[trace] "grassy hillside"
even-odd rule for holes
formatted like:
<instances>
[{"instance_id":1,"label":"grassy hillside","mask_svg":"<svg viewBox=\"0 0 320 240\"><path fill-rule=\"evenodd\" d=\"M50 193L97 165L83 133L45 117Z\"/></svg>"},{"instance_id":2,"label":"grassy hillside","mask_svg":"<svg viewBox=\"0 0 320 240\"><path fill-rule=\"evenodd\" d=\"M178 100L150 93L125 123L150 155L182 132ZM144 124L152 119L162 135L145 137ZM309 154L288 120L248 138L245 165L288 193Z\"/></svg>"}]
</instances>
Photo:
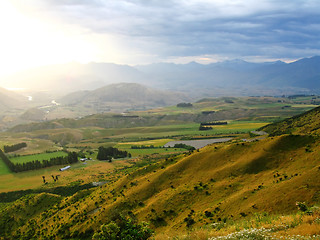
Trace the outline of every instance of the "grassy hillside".
<instances>
[{"instance_id":1,"label":"grassy hillside","mask_svg":"<svg viewBox=\"0 0 320 240\"><path fill-rule=\"evenodd\" d=\"M314 109L305 113L286 119L280 122L277 122L261 128L261 130L265 131L271 134L271 135L292 134L306 134L319 135L320 133L320 107L318 107Z\"/></svg>"},{"instance_id":2,"label":"grassy hillside","mask_svg":"<svg viewBox=\"0 0 320 240\"><path fill-rule=\"evenodd\" d=\"M45 215L40 216L36 213L29 215L28 221L17 233L41 236L80 237L89 238L93 232L98 230L101 224L106 223L119 214L134 214L138 219L150 222L157 235L164 234L183 233L189 230L224 222L230 226L232 222L239 221L263 214L272 215L285 215L297 212L296 202L305 202L309 207L319 203L320 199L319 162L318 157L320 153L319 147L320 141L315 137L307 136L286 135L248 143L237 142L230 144L218 144L206 147L199 151L148 163L141 168L134 167L119 173L120 179L89 191L80 192L72 197L63 199L56 205L48 209ZM316 224L316 233L320 235L320 226ZM217 234L217 230L210 229L211 236ZM15 219L11 219L7 222L13 222L12 227L17 224ZM13 227L11 234L15 231Z\"/></svg>"},{"instance_id":3,"label":"grassy hillside","mask_svg":"<svg viewBox=\"0 0 320 240\"><path fill-rule=\"evenodd\" d=\"M17 174L4 174L0 176L1 185L0 212L0 238L9 239L19 238L32 239L91 239L94 233L99 231L101 225L107 224L111 221L120 222L121 216L151 223L149 227L155 231L154 239L205 239L246 229L266 227L269 235L276 237L301 234L307 236L320 235L320 211L317 207L320 203L320 140L317 129L319 108L306 113L263 128L270 133L271 137L244 139L249 138L249 134L239 135L228 143L216 143L194 151L163 155L167 153L163 148L162 154L153 154L110 162L89 161L85 164L79 163L73 165L69 171L58 172L58 167ZM55 129L41 129L29 132L3 133L3 142L13 144L15 138L25 142L31 147L20 151L41 150L34 146L45 141L41 147L47 146L54 149L73 148L83 151L92 151L99 146L115 146L124 149L139 145L153 145L157 147L172 139L217 137L217 131L227 134L242 130L246 131L262 126L263 122L230 121L230 124L218 127L211 131L199 131L196 123L114 128L88 127L79 128L71 127L76 122L67 119L57 121ZM42 176L49 177L60 174L59 182L42 183ZM95 186L88 189L79 187L91 183ZM296 202L305 207L304 212L299 211ZM28 191L8 192L23 189ZM38 203L40 209L34 209ZM71 128L64 128L68 123ZM28 193L32 185L34 189Z\"/></svg>"}]
</instances>

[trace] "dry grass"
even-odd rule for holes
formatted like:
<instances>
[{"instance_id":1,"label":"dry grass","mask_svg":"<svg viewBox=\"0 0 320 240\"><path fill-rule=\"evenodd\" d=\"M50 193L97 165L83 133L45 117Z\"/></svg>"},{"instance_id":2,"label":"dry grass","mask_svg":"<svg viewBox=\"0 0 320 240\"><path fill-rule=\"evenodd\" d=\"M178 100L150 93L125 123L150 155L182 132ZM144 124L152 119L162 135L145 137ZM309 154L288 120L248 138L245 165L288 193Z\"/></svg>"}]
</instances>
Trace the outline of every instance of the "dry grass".
<instances>
[{"instance_id":1,"label":"dry grass","mask_svg":"<svg viewBox=\"0 0 320 240\"><path fill-rule=\"evenodd\" d=\"M305 202L310 205L314 205L317 201L317 193L320 188L318 161L318 157L320 153L317 143L312 143L305 137L282 136L251 143L226 143L209 146L189 154L148 163L141 168L124 176L117 181L98 188L82 201L77 202L67 208L78 209L78 213L81 217L84 211L93 211L99 208L103 209L82 221L80 225L75 226L70 230L80 229L84 231L89 228L98 229L100 222L105 223L113 211L133 212L139 220L150 222L156 233L155 239L205 239L246 229L254 229L278 227L275 231L280 236L287 234L310 234L317 233L319 224L315 221L318 217L303 216L292 214L297 211L296 201ZM70 176L64 176L66 180L77 178L91 181L101 173L105 175L114 168L111 164L97 162L91 166L75 169L69 172ZM73 210L68 214L66 208L60 210L61 216L60 223L68 222ZM189 228L185 220L190 214L194 222ZM311 152L306 154L305 145L310 145ZM211 218L205 215L206 211L212 212ZM162 219L160 226L154 219ZM42 181L38 174L38 182ZM48 218L48 223L54 221Z\"/></svg>"},{"instance_id":2,"label":"dry grass","mask_svg":"<svg viewBox=\"0 0 320 240\"><path fill-rule=\"evenodd\" d=\"M97 161L88 161L87 164L80 163L72 164L71 169L63 172L59 171L59 168L64 166L53 166L48 168L24 172L18 173L12 173L8 174L0 175L0 192L4 192L22 190L38 188L44 186L42 176L45 176L49 184L47 187L54 187L67 185L69 183L74 181L81 180L85 183L96 181L101 177L99 176L104 176L112 171L116 166L123 165L127 164L125 160L119 160L112 163ZM53 182L51 175L60 175L58 182Z\"/></svg>"},{"instance_id":3,"label":"dry grass","mask_svg":"<svg viewBox=\"0 0 320 240\"><path fill-rule=\"evenodd\" d=\"M276 239L290 237L295 240L295 236L309 237L320 236L320 219L319 212L316 212L311 215L300 213L289 215L281 215L267 216L262 222L260 218L250 218L233 222L229 222L222 224L214 224L210 227L202 228L196 228L184 233L172 233L160 233L155 236L155 240L167 240L171 239L178 240L202 240L213 239L225 236L227 237L238 232L240 236L244 236L239 233L245 230L254 233L256 232L257 236L262 235L267 235ZM215 228L219 225L223 227L220 228ZM229 239L238 239L235 237Z\"/></svg>"}]
</instances>

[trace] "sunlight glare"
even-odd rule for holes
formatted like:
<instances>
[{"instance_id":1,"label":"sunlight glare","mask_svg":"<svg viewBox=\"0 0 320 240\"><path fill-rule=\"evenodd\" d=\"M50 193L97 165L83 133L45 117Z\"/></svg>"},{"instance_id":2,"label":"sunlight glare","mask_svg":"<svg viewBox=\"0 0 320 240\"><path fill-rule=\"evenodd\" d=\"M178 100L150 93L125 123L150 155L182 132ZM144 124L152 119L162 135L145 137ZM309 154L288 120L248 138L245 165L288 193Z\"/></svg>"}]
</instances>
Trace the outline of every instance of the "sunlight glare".
<instances>
[{"instance_id":1,"label":"sunlight glare","mask_svg":"<svg viewBox=\"0 0 320 240\"><path fill-rule=\"evenodd\" d=\"M27 15L20 12L9 2L0 2L0 35L1 39L0 50L0 65L2 66L0 70L0 75L9 74L16 71L38 66L52 64L76 61L84 63L90 61L94 58L97 51L96 47L88 41L88 37L84 32L85 30L75 26L63 25L56 25L43 19L31 18Z\"/></svg>"}]
</instances>

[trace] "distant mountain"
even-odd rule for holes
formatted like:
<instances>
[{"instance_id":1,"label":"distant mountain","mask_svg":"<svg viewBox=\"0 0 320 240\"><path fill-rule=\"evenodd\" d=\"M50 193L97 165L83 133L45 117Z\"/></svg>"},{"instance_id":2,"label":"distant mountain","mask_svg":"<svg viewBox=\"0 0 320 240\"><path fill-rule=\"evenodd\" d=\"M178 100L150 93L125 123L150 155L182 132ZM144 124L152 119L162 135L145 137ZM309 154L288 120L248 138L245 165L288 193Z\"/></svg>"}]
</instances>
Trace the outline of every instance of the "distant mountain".
<instances>
[{"instance_id":1,"label":"distant mountain","mask_svg":"<svg viewBox=\"0 0 320 240\"><path fill-rule=\"evenodd\" d=\"M302 59L293 63L277 65L271 68L266 66L263 70L264 75L262 80L264 80L266 84L273 86L279 86L284 87L289 86L294 87L305 88L319 92L320 86L320 57L318 56L316 57Z\"/></svg>"},{"instance_id":2,"label":"distant mountain","mask_svg":"<svg viewBox=\"0 0 320 240\"><path fill-rule=\"evenodd\" d=\"M33 88L39 90L45 90L57 93L61 96L65 94L81 90L93 90L108 84L126 82L143 84L150 87L166 89L185 92L195 97L230 95L272 95L306 93L320 93L320 57L316 56L310 58L306 58L290 63L285 63L280 61L261 63L252 63L237 59L205 65L194 62L186 64L160 63L132 66L112 64L113 63L94 63L84 64L74 63L55 65L37 68L19 73L2 80L5 86L28 88Z\"/></svg>"},{"instance_id":3,"label":"distant mountain","mask_svg":"<svg viewBox=\"0 0 320 240\"><path fill-rule=\"evenodd\" d=\"M157 79L157 85L168 88L188 92L192 94L198 93L208 95L218 96L222 94L237 95L272 95L302 93L320 93L320 57L307 58L288 64L280 61L261 63L251 63L240 60L236 60L214 63L207 65L192 63L182 65L165 63L147 65L143 66L135 66L139 71L148 75L149 79Z\"/></svg>"},{"instance_id":4,"label":"distant mountain","mask_svg":"<svg viewBox=\"0 0 320 240\"><path fill-rule=\"evenodd\" d=\"M91 91L80 91L69 94L58 100L62 105L67 106L87 108L94 109L98 112L112 111L116 112L130 110L142 110L150 108L173 105L182 102L190 100L190 98L183 94L170 91L158 90L134 83L119 83L117 84L111 84L101 88Z\"/></svg>"},{"instance_id":5,"label":"distant mountain","mask_svg":"<svg viewBox=\"0 0 320 240\"><path fill-rule=\"evenodd\" d=\"M36 90L39 91L48 91L62 95L72 92L82 90L92 90L106 85L107 84L123 82L136 82L140 83L145 82L144 75L134 68L129 66L109 63L96 63L82 64L72 62L74 63L51 65L28 70L15 74L3 80L3 85L12 87L16 87Z\"/></svg>"}]
</instances>

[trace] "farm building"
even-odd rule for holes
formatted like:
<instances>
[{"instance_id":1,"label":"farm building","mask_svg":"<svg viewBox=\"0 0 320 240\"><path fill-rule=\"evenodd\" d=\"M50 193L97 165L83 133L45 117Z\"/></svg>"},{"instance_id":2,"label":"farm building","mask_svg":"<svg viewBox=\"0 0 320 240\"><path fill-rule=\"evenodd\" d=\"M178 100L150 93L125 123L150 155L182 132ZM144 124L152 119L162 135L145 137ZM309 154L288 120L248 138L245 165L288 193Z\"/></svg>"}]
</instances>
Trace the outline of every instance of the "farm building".
<instances>
[{"instance_id":1,"label":"farm building","mask_svg":"<svg viewBox=\"0 0 320 240\"><path fill-rule=\"evenodd\" d=\"M60 171L64 171L70 168L71 166L70 165L63 168L60 168Z\"/></svg>"}]
</instances>

